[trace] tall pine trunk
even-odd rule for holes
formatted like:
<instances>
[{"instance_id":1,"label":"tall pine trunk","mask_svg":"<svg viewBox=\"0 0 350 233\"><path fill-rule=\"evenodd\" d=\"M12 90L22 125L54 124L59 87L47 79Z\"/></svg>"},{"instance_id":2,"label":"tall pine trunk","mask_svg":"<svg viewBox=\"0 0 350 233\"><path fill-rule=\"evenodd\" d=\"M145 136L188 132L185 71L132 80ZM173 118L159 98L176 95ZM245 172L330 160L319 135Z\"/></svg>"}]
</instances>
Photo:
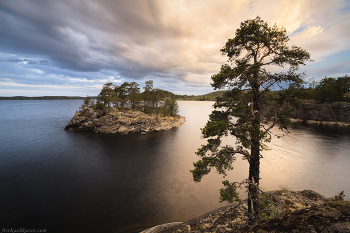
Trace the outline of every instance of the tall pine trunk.
<instances>
[{"instance_id":1,"label":"tall pine trunk","mask_svg":"<svg viewBox=\"0 0 350 233\"><path fill-rule=\"evenodd\" d=\"M249 178L250 184L249 182L248 205L248 213L251 215L250 220L251 223L254 224L254 222L258 221L260 212L259 199L259 189L258 191L259 183L259 176L260 158L259 154L260 142L260 115L259 92L259 87L255 78L255 84L252 89L253 89L253 111L252 116L253 118L252 123L251 140L252 144L251 149L251 157L249 163Z\"/></svg>"}]
</instances>

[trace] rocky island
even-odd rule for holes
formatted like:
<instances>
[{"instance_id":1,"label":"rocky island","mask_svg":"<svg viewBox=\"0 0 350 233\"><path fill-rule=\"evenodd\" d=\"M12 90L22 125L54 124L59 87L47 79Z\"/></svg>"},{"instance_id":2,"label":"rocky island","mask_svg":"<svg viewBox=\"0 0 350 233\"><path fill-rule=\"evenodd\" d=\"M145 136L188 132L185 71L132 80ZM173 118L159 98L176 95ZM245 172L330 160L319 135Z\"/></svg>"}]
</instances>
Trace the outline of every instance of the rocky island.
<instances>
[{"instance_id":1,"label":"rocky island","mask_svg":"<svg viewBox=\"0 0 350 233\"><path fill-rule=\"evenodd\" d=\"M113 85L113 83L108 83L104 84L102 89L96 100L88 96L85 99L80 109L71 120L65 128L65 130L74 131L91 131L95 133L118 133L122 134L135 133L139 133L144 134L152 132L158 132L168 130L184 124L185 118L178 115L179 108L173 93L159 89L154 89L152 80L145 82L144 92L140 92L139 84L135 82L125 82L119 86Z\"/></svg>"},{"instance_id":2,"label":"rocky island","mask_svg":"<svg viewBox=\"0 0 350 233\"><path fill-rule=\"evenodd\" d=\"M138 133L145 134L151 132L158 132L168 130L182 125L185 121L185 117L179 116L173 117L169 116L151 115L138 111L132 110L120 111L116 108L100 109L95 109L88 107L78 111L65 128L65 130L74 131L91 131L95 133L121 133L119 134Z\"/></svg>"}]
</instances>

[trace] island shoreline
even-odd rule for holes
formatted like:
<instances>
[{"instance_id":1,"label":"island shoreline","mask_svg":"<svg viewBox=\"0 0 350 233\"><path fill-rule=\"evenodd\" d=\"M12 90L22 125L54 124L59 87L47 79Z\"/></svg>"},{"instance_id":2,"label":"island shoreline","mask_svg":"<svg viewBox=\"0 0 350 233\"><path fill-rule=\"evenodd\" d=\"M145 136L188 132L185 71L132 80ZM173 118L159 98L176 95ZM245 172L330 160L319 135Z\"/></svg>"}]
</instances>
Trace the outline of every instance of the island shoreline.
<instances>
[{"instance_id":1,"label":"island shoreline","mask_svg":"<svg viewBox=\"0 0 350 233\"><path fill-rule=\"evenodd\" d=\"M116 108L112 108L101 110L95 110L95 109L86 107L79 111L74 116L65 128L65 130L72 131L90 131L95 133L114 134L125 134L138 133L145 134L155 132L160 132L172 129L180 126L186 122L186 118L181 116L172 117L153 114L154 115L147 114L140 111L130 110L121 111Z\"/></svg>"}]
</instances>

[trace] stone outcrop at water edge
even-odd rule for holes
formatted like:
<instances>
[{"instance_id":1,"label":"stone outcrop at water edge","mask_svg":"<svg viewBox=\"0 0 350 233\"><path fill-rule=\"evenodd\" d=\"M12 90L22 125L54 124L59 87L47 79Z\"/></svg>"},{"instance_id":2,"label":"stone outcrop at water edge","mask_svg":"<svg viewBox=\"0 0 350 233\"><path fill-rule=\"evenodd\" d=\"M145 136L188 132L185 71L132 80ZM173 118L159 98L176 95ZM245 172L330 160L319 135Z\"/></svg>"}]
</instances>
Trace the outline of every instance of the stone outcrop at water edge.
<instances>
[{"instance_id":1,"label":"stone outcrop at water edge","mask_svg":"<svg viewBox=\"0 0 350 233\"><path fill-rule=\"evenodd\" d=\"M119 134L138 133L145 134L151 132L158 132L168 130L182 125L185 121L185 117L180 116L176 117L164 117L146 114L142 112L130 110L126 111L120 111L116 108L112 108L103 110L95 110L91 108L85 108L77 112L65 128L65 130L76 131L91 131L95 133L121 133Z\"/></svg>"}]
</instances>

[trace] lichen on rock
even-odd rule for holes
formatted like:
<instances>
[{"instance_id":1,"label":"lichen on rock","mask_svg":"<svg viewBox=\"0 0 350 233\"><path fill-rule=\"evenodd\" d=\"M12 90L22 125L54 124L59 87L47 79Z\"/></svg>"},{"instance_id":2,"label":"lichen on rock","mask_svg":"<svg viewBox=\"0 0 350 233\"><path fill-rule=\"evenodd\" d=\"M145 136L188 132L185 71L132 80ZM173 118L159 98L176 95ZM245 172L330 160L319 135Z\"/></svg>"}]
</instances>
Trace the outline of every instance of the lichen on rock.
<instances>
[{"instance_id":1,"label":"lichen on rock","mask_svg":"<svg viewBox=\"0 0 350 233\"><path fill-rule=\"evenodd\" d=\"M264 193L271 199L277 211L277 216L271 219L260 221L254 225L248 225L248 218L246 204L246 200L243 201L243 204L235 203L229 205L212 211L183 223L170 224L164 224L162 228L154 229L151 231L145 231L143 232L152 233L193 232L197 233L204 232L252 232L257 233L280 232L350 232L350 202L346 201L327 198L318 193L311 190L295 191L287 191L277 190Z\"/></svg>"}]
</instances>

